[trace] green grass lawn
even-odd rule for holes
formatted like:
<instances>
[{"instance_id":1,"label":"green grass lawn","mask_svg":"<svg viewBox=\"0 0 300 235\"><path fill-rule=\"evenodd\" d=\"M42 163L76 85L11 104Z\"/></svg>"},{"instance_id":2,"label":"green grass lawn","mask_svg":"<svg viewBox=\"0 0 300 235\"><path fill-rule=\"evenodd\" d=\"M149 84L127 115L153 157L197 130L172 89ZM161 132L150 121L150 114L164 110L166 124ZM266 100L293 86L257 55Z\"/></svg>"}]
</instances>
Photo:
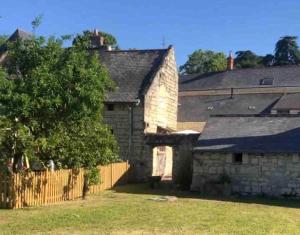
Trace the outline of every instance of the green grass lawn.
<instances>
[{"instance_id":1,"label":"green grass lawn","mask_svg":"<svg viewBox=\"0 0 300 235\"><path fill-rule=\"evenodd\" d=\"M300 234L300 202L288 200L253 199L232 199L224 200L200 197L196 194L172 192L171 190L149 190L147 185L129 185L117 187L115 191L106 191L97 196L91 196L85 201L81 200L63 203L45 207L20 209L16 210L0 210L0 234L124 234ZM149 199L161 194L177 195L178 200L174 202L158 202Z\"/></svg>"}]
</instances>

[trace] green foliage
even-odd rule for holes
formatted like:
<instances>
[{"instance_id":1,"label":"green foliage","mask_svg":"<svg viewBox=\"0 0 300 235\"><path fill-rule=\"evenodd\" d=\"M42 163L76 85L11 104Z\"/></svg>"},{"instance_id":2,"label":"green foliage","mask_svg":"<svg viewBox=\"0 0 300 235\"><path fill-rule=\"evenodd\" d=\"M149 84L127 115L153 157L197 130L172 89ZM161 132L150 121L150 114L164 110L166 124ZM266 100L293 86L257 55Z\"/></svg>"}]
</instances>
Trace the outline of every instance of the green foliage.
<instances>
[{"instance_id":1,"label":"green foliage","mask_svg":"<svg viewBox=\"0 0 300 235\"><path fill-rule=\"evenodd\" d=\"M4 44L8 38L8 36L6 35L0 35L0 46Z\"/></svg>"},{"instance_id":2,"label":"green foliage","mask_svg":"<svg viewBox=\"0 0 300 235\"><path fill-rule=\"evenodd\" d=\"M297 37L295 36L285 36L280 38L280 40L276 43L275 54L275 65L282 65L299 64L300 60L300 53L299 48L297 42Z\"/></svg>"},{"instance_id":3,"label":"green foliage","mask_svg":"<svg viewBox=\"0 0 300 235\"><path fill-rule=\"evenodd\" d=\"M214 52L209 50L205 51L201 50L197 50L192 53L192 54L188 56L188 61L183 65L179 68L181 73L184 74L204 73L213 72L223 71L226 70L227 60L226 61L226 56L224 53Z\"/></svg>"},{"instance_id":4,"label":"green foliage","mask_svg":"<svg viewBox=\"0 0 300 235\"><path fill-rule=\"evenodd\" d=\"M265 55L262 59L261 62L263 66L268 67L273 66L275 61L274 60L274 55L270 54Z\"/></svg>"},{"instance_id":5,"label":"green foliage","mask_svg":"<svg viewBox=\"0 0 300 235\"><path fill-rule=\"evenodd\" d=\"M24 41L19 40L9 44L9 63L6 68L0 68L0 113L2 117L1 128L5 130L0 136L2 154L1 159L3 163L9 158L18 159L24 155L32 159L38 159L45 162L51 159L58 165L65 168L83 167L92 168L99 164L105 164L117 159L118 148L115 140L108 128L102 122L103 101L107 91L114 87L113 83L109 78L107 70L100 65L97 55L89 55L82 43L76 43L69 49L62 48L63 40L52 37L47 40L42 37L33 37L32 39Z\"/></svg>"},{"instance_id":6,"label":"green foliage","mask_svg":"<svg viewBox=\"0 0 300 235\"><path fill-rule=\"evenodd\" d=\"M32 22L31 23L33 31L34 33L36 29L41 25L43 16L41 13L40 15L36 16Z\"/></svg>"},{"instance_id":7,"label":"green foliage","mask_svg":"<svg viewBox=\"0 0 300 235\"><path fill-rule=\"evenodd\" d=\"M92 168L86 171L85 175L89 180L88 184L90 185L88 186L95 185L96 185L100 183L100 178L99 169L95 167L93 168Z\"/></svg>"},{"instance_id":8,"label":"green foliage","mask_svg":"<svg viewBox=\"0 0 300 235\"><path fill-rule=\"evenodd\" d=\"M101 34L104 38L105 43L109 44L107 45L117 46L117 42L116 38L112 35L104 32L101 32Z\"/></svg>"},{"instance_id":9,"label":"green foliage","mask_svg":"<svg viewBox=\"0 0 300 235\"><path fill-rule=\"evenodd\" d=\"M93 32L87 30L83 32L83 34L76 35L75 39L73 40L73 44L75 43L80 44L86 47L87 48L91 48L92 46L90 38L91 39L93 35ZM117 41L115 37L113 35L103 32L99 32L104 38L104 43L108 45L110 45L116 48L119 48L118 44L117 46Z\"/></svg>"},{"instance_id":10,"label":"green foliage","mask_svg":"<svg viewBox=\"0 0 300 235\"><path fill-rule=\"evenodd\" d=\"M251 51L249 50L245 50L247 51L238 51L236 52L235 65L236 68L255 68L263 66L261 64L261 62L262 58Z\"/></svg>"}]
</instances>

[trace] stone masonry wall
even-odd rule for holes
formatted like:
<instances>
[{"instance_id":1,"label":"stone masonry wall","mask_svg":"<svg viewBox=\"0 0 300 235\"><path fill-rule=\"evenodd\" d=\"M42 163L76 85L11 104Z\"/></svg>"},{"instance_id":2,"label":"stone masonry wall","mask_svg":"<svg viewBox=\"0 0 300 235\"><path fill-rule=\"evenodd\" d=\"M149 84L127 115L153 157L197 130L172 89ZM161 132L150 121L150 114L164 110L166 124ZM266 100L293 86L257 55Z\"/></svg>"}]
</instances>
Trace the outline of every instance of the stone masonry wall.
<instances>
[{"instance_id":1,"label":"stone masonry wall","mask_svg":"<svg viewBox=\"0 0 300 235\"><path fill-rule=\"evenodd\" d=\"M145 111L144 118L146 125L145 133L156 133L158 125L159 126L167 129L176 130L177 126L177 115L178 93L178 73L176 65L174 50L172 47L165 59L164 63L157 73L145 97Z\"/></svg>"},{"instance_id":2,"label":"stone masonry wall","mask_svg":"<svg viewBox=\"0 0 300 235\"><path fill-rule=\"evenodd\" d=\"M141 155L142 151L141 146L143 142L144 130L144 124L143 119L144 111L143 107L121 103L116 103L118 104L114 104L114 110L110 111L106 109L104 113L104 122L110 126L111 126L113 132L118 142L120 149L120 157L124 160L128 160L135 159L137 156ZM129 153L130 149L129 147L131 132L130 121L131 123L130 110L131 105L132 106L133 112L132 140L131 147L131 153Z\"/></svg>"},{"instance_id":3,"label":"stone masonry wall","mask_svg":"<svg viewBox=\"0 0 300 235\"><path fill-rule=\"evenodd\" d=\"M173 183L183 189L190 189L190 187L192 179L193 169L192 171L193 163L193 155L192 157L193 142L188 140L187 140L173 147Z\"/></svg>"},{"instance_id":4,"label":"stone masonry wall","mask_svg":"<svg viewBox=\"0 0 300 235\"><path fill-rule=\"evenodd\" d=\"M198 191L204 191L205 185L207 183L217 180L222 173L226 173L231 178L231 191L234 193L238 193L244 195L256 195L281 196L287 196L300 197L300 159L299 154L243 154L242 164L238 164L234 163L232 154L216 153L204 153L194 152L193 171L193 177L191 189Z\"/></svg>"}]
</instances>

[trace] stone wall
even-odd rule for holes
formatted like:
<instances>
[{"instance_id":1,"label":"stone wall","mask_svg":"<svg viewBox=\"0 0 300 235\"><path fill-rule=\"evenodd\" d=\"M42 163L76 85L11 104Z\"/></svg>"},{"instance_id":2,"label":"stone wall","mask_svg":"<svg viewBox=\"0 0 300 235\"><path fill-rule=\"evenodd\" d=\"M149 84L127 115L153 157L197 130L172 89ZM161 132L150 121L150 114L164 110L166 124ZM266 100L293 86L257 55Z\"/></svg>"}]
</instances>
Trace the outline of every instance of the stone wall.
<instances>
[{"instance_id":1,"label":"stone wall","mask_svg":"<svg viewBox=\"0 0 300 235\"><path fill-rule=\"evenodd\" d=\"M203 130L205 126L206 122L201 121L203 122L198 121L200 122L178 122L177 125L177 131L192 130L197 131L201 133Z\"/></svg>"},{"instance_id":2,"label":"stone wall","mask_svg":"<svg viewBox=\"0 0 300 235\"><path fill-rule=\"evenodd\" d=\"M193 158L192 154L193 144L193 140L190 138L173 147L173 170L172 168L173 174L173 178L172 179L174 184L179 186L180 188L189 190L192 181L193 167Z\"/></svg>"},{"instance_id":3,"label":"stone wall","mask_svg":"<svg viewBox=\"0 0 300 235\"><path fill-rule=\"evenodd\" d=\"M232 193L237 193L243 195L256 195L281 196L287 196L300 197L300 159L299 154L243 154L241 165L233 162L234 159L232 154L219 153L206 153L194 152L193 171L192 190L201 191L205 191L205 185L208 183L217 181L221 174L227 174L231 180L231 189Z\"/></svg>"},{"instance_id":4,"label":"stone wall","mask_svg":"<svg viewBox=\"0 0 300 235\"><path fill-rule=\"evenodd\" d=\"M168 53L163 64L159 70L154 78L152 83L145 97L144 104L145 102L145 111L144 118L146 125L145 133L157 133L157 126L164 128L172 130L176 130L177 126L177 116L178 94L178 73L176 65L174 50L173 48L170 48Z\"/></svg>"},{"instance_id":5,"label":"stone wall","mask_svg":"<svg viewBox=\"0 0 300 235\"><path fill-rule=\"evenodd\" d=\"M118 103L113 104L114 108L110 111L106 109L104 113L104 122L109 125L112 129L112 131L116 138L118 142L120 149L120 157L124 160L128 160L135 159L136 157L141 155L142 151L141 147L143 143L144 129L144 121L143 123L144 114L143 107L132 104ZM132 119L132 125L130 124ZM133 118L130 116L133 115Z\"/></svg>"},{"instance_id":6,"label":"stone wall","mask_svg":"<svg viewBox=\"0 0 300 235\"><path fill-rule=\"evenodd\" d=\"M104 122L109 125L112 129L112 131L116 138L119 145L120 151L120 158L124 160L129 160L132 170L130 176L130 181L143 181L152 169L148 162L144 159L149 157L152 162L152 158L148 156L149 152L145 145L144 140L144 108L142 104L140 104L137 106L133 104L119 103L113 103L114 109L110 111L106 108L104 114Z\"/></svg>"}]
</instances>

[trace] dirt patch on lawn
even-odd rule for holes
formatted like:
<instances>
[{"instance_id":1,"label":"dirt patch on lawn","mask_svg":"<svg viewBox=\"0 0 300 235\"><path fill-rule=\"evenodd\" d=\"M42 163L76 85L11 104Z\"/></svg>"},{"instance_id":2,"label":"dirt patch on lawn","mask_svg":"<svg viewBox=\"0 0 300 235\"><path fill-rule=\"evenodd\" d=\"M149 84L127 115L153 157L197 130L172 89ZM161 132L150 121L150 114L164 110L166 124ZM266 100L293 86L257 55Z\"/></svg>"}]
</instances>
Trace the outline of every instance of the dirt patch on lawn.
<instances>
[{"instance_id":1,"label":"dirt patch on lawn","mask_svg":"<svg viewBox=\"0 0 300 235\"><path fill-rule=\"evenodd\" d=\"M4 215L1 216L0 214L0 224L4 224L8 222L10 220L6 217L8 216L2 216Z\"/></svg>"}]
</instances>

